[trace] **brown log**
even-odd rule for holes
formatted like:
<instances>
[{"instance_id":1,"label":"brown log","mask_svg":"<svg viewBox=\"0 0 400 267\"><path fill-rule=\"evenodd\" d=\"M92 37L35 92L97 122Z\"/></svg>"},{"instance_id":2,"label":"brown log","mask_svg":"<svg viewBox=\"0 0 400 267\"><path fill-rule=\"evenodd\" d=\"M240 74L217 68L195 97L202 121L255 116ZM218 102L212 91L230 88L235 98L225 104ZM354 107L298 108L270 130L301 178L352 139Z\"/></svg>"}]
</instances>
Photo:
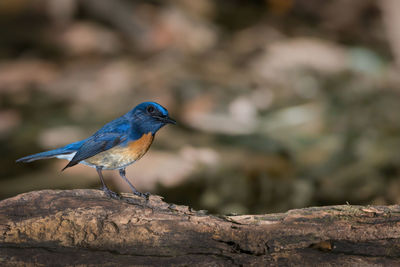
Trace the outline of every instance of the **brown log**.
<instances>
[{"instance_id":1,"label":"brown log","mask_svg":"<svg viewBox=\"0 0 400 267\"><path fill-rule=\"evenodd\" d=\"M45 190L22 194L0 202L0 266L117 266L154 265L158 266L173 265L190 266L261 265L343 266L400 265L400 206L356 206L346 205L298 209L279 214L232 216L212 216L186 207L165 203L159 196L151 196L149 201L125 193L123 200L108 199L100 190Z\"/></svg>"}]
</instances>

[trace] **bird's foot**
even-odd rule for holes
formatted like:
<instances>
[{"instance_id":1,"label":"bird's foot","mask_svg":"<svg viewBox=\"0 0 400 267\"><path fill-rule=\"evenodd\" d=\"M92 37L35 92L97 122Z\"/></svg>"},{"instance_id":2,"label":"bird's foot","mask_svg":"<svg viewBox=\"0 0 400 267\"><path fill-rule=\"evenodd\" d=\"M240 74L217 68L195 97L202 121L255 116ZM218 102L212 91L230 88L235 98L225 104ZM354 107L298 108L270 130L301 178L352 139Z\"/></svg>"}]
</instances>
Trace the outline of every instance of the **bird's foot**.
<instances>
[{"instance_id":1,"label":"bird's foot","mask_svg":"<svg viewBox=\"0 0 400 267\"><path fill-rule=\"evenodd\" d=\"M137 196L145 198L147 200L149 200L150 193L149 192L143 193L140 192L136 190L137 191L133 191L133 194L137 195Z\"/></svg>"},{"instance_id":2,"label":"bird's foot","mask_svg":"<svg viewBox=\"0 0 400 267\"><path fill-rule=\"evenodd\" d=\"M122 198L118 193L111 191L108 187L104 187L100 190L104 191L105 194L110 198L120 200Z\"/></svg>"}]
</instances>

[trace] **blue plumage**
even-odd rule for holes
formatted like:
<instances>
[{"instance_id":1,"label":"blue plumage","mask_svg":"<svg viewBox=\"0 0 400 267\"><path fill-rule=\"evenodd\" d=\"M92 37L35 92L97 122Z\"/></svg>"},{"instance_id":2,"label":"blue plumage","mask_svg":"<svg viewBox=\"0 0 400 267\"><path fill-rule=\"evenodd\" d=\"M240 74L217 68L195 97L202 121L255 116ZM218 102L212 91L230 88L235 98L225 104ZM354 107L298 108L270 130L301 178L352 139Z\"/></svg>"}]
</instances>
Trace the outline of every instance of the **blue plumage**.
<instances>
[{"instance_id":1,"label":"blue plumage","mask_svg":"<svg viewBox=\"0 0 400 267\"><path fill-rule=\"evenodd\" d=\"M136 190L130 182L125 178L125 170L126 166L139 159L148 149L152 142L154 134L162 127L168 123L175 124L175 121L169 117L168 112L164 107L154 102L145 102L140 104L130 111L122 116L108 123L87 139L66 145L66 146L52 150L39 153L18 159L17 162L30 162L35 160L44 159L55 157L60 158L69 159L70 161L63 170L80 163L96 168L103 184L103 190L110 196L114 197L117 195L108 189L103 180L101 170L106 169L118 169L122 177L128 182L131 187L133 192L138 195L144 195Z\"/></svg>"},{"instance_id":2,"label":"blue plumage","mask_svg":"<svg viewBox=\"0 0 400 267\"><path fill-rule=\"evenodd\" d=\"M36 160L43 159L52 158L60 155L64 155L73 153L77 151L82 145L85 141L86 140L84 140L69 144L63 147L52 150L39 153L23 157L15 161L18 162L31 162Z\"/></svg>"}]
</instances>

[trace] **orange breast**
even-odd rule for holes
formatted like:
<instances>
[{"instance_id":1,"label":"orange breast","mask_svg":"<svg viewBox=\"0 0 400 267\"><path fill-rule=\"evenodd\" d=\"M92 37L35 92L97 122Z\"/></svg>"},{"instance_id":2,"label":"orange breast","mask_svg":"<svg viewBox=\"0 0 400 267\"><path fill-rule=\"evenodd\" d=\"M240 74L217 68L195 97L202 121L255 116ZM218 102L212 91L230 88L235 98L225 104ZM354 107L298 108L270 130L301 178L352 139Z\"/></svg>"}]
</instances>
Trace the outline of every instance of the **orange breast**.
<instances>
[{"instance_id":1,"label":"orange breast","mask_svg":"<svg viewBox=\"0 0 400 267\"><path fill-rule=\"evenodd\" d=\"M154 137L150 131L137 140L130 142L126 147L117 146L106 151L100 153L92 157L85 160L85 162L91 165L101 166L105 169L117 169L125 167L140 159L148 150L153 141Z\"/></svg>"},{"instance_id":2,"label":"orange breast","mask_svg":"<svg viewBox=\"0 0 400 267\"><path fill-rule=\"evenodd\" d=\"M132 157L136 160L140 159L148 150L153 141L154 137L151 132L148 133L143 135L142 137L135 141L128 144L128 150Z\"/></svg>"}]
</instances>

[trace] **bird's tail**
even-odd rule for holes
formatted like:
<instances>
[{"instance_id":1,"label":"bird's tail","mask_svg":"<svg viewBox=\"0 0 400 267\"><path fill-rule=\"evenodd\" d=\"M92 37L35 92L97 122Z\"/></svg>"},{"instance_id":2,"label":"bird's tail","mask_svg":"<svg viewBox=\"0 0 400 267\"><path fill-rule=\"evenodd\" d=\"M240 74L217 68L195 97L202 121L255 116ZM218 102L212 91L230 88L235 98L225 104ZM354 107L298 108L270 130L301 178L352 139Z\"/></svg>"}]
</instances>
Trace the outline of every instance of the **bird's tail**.
<instances>
[{"instance_id":1,"label":"bird's tail","mask_svg":"<svg viewBox=\"0 0 400 267\"><path fill-rule=\"evenodd\" d=\"M17 159L16 162L25 162L23 163L31 162L36 160L45 159L66 155L76 152L80 147L82 145L83 141L79 141L60 148L39 153L31 155L30 155Z\"/></svg>"}]
</instances>

